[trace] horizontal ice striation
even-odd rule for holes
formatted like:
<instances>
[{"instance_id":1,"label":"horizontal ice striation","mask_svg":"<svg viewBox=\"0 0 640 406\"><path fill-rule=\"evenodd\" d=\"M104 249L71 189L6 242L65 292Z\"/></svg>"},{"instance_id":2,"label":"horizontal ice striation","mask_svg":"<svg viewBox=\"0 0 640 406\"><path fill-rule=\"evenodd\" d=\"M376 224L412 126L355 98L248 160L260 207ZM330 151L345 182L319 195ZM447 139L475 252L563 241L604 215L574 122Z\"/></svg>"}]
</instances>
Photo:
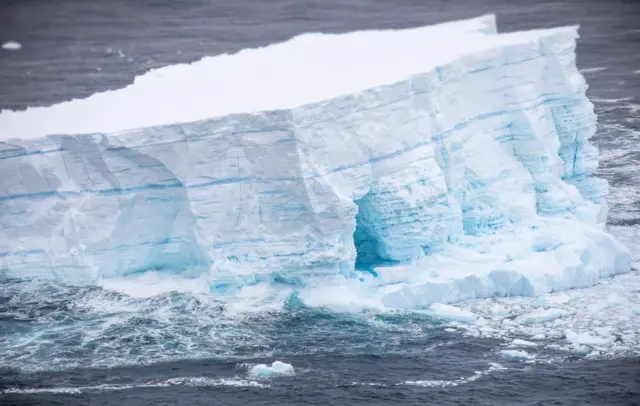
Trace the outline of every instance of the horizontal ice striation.
<instances>
[{"instance_id":1,"label":"horizontal ice striation","mask_svg":"<svg viewBox=\"0 0 640 406\"><path fill-rule=\"evenodd\" d=\"M0 266L13 275L49 274L91 279L124 275L154 269L196 275L208 273L216 290L264 280L296 279L304 284L314 277L351 274L355 264L379 274L380 302L387 306L406 307L490 295L528 295L593 284L599 278L630 270L630 256L625 247L605 232L607 182L592 177L598 162L598 152L588 141L595 131L596 116L585 94L587 85L574 64L577 26L497 35L493 15L411 30L362 32L338 35L303 35L285 43L150 72L127 88L49 107L0 114L0 238Z\"/></svg>"}]
</instances>

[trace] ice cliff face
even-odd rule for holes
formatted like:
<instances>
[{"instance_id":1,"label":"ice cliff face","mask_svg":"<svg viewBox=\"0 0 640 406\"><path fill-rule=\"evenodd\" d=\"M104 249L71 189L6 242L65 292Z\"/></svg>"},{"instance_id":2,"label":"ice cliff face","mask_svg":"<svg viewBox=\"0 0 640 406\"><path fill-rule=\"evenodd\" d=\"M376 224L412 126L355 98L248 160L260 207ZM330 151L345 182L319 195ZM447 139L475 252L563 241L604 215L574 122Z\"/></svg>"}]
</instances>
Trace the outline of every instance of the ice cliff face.
<instances>
[{"instance_id":1,"label":"ice cliff face","mask_svg":"<svg viewBox=\"0 0 640 406\"><path fill-rule=\"evenodd\" d=\"M531 294L593 284L598 278L630 270L628 250L605 232L607 183L591 176L597 168L598 151L588 141L595 131L596 116L585 94L586 83L575 67L576 27L497 35L492 15L475 19L409 30L302 36L285 43L154 71L124 89L50 107L0 113L0 267L17 276L44 274L78 278L106 278L157 269L193 275L209 274L214 290L279 277L307 283L322 276L352 276L355 264L377 275L381 304L404 307L488 295Z\"/></svg>"}]
</instances>

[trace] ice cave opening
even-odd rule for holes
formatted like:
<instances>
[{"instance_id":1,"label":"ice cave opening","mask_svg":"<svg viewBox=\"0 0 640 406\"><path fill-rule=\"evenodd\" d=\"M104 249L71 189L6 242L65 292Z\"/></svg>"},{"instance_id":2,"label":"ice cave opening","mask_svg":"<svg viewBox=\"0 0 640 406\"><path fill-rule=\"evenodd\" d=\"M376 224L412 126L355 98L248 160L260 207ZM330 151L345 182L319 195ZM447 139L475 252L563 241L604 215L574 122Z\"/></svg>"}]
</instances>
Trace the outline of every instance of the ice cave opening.
<instances>
[{"instance_id":1,"label":"ice cave opening","mask_svg":"<svg viewBox=\"0 0 640 406\"><path fill-rule=\"evenodd\" d=\"M357 255L355 265L355 270L366 271L376 275L374 269L379 266L391 265L399 262L386 255L378 236L376 234L372 221L372 208L368 199L370 195L368 194L353 202L359 207L356 217L356 228L353 237Z\"/></svg>"}]
</instances>

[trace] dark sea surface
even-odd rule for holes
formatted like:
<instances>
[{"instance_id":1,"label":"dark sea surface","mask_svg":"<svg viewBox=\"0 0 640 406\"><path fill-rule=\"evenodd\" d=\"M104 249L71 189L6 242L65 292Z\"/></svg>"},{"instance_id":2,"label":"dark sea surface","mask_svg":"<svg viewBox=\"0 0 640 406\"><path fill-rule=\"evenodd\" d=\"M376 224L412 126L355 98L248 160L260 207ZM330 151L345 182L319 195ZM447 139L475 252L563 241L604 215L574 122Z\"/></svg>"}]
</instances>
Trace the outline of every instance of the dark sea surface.
<instances>
[{"instance_id":1,"label":"dark sea surface","mask_svg":"<svg viewBox=\"0 0 640 406\"><path fill-rule=\"evenodd\" d=\"M435 405L640 405L640 359L636 356L590 358L541 348L536 354L547 362L527 363L499 358L496 353L503 343L502 339L468 336L419 314L379 315L346 315L292 306L284 312L256 314L240 320L231 319L221 306L194 296L172 293L139 300L98 287L65 286L0 277L0 405L268 405L291 404L342 405L430 404ZM19 109L50 104L125 86L137 75L153 68L280 41L306 31L343 32L368 28L405 28L496 12L500 31L581 24L578 63L590 85L588 93L599 115L600 127L594 142L602 149L600 174L611 182L609 226L616 235L627 236L638 259L640 215L640 1L503 1L353 0L295 1L181 1L0 0L0 43L12 40L23 44L21 51L0 51L0 109ZM294 365L296 375L256 381L246 376L249 366L278 360ZM30 336L18 345L1 337Z\"/></svg>"}]
</instances>

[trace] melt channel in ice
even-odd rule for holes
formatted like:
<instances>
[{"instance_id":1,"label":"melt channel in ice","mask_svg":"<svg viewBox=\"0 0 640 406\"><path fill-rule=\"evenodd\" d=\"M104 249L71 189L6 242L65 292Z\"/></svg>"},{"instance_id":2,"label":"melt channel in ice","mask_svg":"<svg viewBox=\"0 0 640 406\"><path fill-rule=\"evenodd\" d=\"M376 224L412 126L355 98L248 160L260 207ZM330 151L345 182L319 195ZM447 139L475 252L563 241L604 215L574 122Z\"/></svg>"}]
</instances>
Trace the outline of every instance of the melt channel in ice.
<instances>
[{"instance_id":1,"label":"melt channel in ice","mask_svg":"<svg viewBox=\"0 0 640 406\"><path fill-rule=\"evenodd\" d=\"M297 286L306 305L405 308L489 296L535 295L594 284L599 278L630 271L630 252L605 231L607 182L592 177L598 163L598 151L589 141L596 131L596 117L585 93L587 85L575 66L576 27L497 34L494 15L487 16L420 28L338 34L305 34L279 44L152 70L124 88L50 106L0 112L0 268L12 276L43 276L86 281L106 280L151 271L206 279L214 293L234 292L264 282Z\"/></svg>"}]
</instances>

